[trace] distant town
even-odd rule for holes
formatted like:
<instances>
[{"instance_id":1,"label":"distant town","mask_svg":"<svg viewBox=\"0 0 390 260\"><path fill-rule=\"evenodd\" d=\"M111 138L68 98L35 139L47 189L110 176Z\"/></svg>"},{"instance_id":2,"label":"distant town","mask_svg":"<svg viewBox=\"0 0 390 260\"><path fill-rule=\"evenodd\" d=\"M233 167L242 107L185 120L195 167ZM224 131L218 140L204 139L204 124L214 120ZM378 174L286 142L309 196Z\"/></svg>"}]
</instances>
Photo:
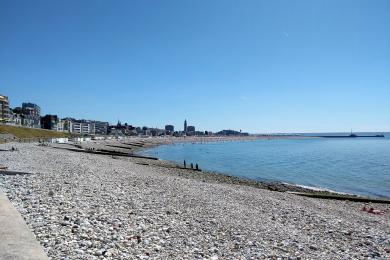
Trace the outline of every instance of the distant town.
<instances>
[{"instance_id":1,"label":"distant town","mask_svg":"<svg viewBox=\"0 0 390 260\"><path fill-rule=\"evenodd\" d=\"M118 136L139 136L143 137L156 136L174 136L178 137L187 136L247 136L250 134L239 131L231 130L224 130L214 133L210 131L197 131L195 126L191 125L187 125L187 119L184 120L183 129L177 130L174 125L170 124L165 125L165 129L153 128L145 126L141 127L118 121L117 125L111 125L107 122L95 120L77 119L70 117L60 118L54 114L47 114L41 117L41 109L39 105L34 103L28 102L22 103L21 106L11 107L9 97L0 94L0 124L18 126L32 128L40 128L55 131L64 132L86 136L101 136L105 135Z\"/></svg>"}]
</instances>

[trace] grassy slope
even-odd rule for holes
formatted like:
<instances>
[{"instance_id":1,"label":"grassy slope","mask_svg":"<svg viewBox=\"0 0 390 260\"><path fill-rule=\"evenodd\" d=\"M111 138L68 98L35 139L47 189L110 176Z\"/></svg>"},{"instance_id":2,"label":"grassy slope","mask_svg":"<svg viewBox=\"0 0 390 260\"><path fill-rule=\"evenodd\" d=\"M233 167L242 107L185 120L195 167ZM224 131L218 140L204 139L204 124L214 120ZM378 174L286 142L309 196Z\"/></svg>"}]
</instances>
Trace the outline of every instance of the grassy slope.
<instances>
[{"instance_id":1,"label":"grassy slope","mask_svg":"<svg viewBox=\"0 0 390 260\"><path fill-rule=\"evenodd\" d=\"M47 138L66 137L70 137L70 134L66 133L58 132L49 130L39 129L28 128L13 126L4 125L0 125L0 134L4 134L6 133L14 135L17 138Z\"/></svg>"}]
</instances>

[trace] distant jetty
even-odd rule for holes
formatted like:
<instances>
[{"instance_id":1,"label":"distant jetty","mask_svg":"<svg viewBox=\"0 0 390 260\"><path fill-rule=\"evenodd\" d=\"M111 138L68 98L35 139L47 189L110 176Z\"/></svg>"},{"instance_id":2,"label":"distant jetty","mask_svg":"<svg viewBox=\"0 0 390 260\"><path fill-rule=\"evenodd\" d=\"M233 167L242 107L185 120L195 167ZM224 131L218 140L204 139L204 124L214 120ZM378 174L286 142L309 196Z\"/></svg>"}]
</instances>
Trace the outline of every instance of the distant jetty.
<instances>
[{"instance_id":1,"label":"distant jetty","mask_svg":"<svg viewBox=\"0 0 390 260\"><path fill-rule=\"evenodd\" d=\"M384 138L384 136L383 134L373 135L357 135L352 133L349 135L325 135L319 136L317 137L328 138L362 138Z\"/></svg>"}]
</instances>

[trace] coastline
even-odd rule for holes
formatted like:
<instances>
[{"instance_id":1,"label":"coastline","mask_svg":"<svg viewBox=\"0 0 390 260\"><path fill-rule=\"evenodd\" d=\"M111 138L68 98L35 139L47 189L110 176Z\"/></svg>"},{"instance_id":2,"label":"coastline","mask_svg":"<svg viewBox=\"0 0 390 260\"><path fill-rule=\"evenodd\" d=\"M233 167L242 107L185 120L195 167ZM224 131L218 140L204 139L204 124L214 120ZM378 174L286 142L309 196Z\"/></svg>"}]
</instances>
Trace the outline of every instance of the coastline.
<instances>
[{"instance_id":1,"label":"coastline","mask_svg":"<svg viewBox=\"0 0 390 260\"><path fill-rule=\"evenodd\" d=\"M16 151L2 152L0 164L9 167L10 171L26 172L24 175L0 175L0 188L20 212L48 255L55 260L65 256L71 259L136 259L161 258L180 259L184 258L199 259L300 258L329 258L390 257L390 250L388 236L390 229L390 206L385 204L370 204L359 202L326 200L302 197L285 192L277 192L240 183L236 178L181 169L169 162L148 159L75 152L32 143L28 144L15 144ZM381 215L368 214L360 209L368 205L385 214Z\"/></svg>"},{"instance_id":2,"label":"coastline","mask_svg":"<svg viewBox=\"0 0 390 260\"><path fill-rule=\"evenodd\" d=\"M75 147L82 148L88 150L101 151L105 154L115 156L130 156L134 159L139 159L141 164L153 167L162 167L175 169L179 171L184 170L186 174L179 173L180 176L204 181L224 183L248 186L280 192L291 192L302 195L309 194L314 197L339 200L342 199L353 201L390 203L390 198L386 197L373 197L357 194L343 192L321 187L311 187L295 183L290 183L282 181L262 180L251 179L240 176L236 176L217 171L208 171L204 169L197 171L188 167L185 168L181 165L173 161L166 160L143 155L142 150L151 149L164 145L176 145L186 143L198 144L203 143L240 142L262 140L272 140L279 139L283 140L294 139L308 139L319 138L310 136L280 135L269 136L263 135L258 136L223 136L201 137L196 136L182 137L161 137L153 138L131 137L118 140L110 140L86 142L71 144L64 144L71 150Z\"/></svg>"},{"instance_id":3,"label":"coastline","mask_svg":"<svg viewBox=\"0 0 390 260\"><path fill-rule=\"evenodd\" d=\"M354 194L348 194L321 188L309 187L297 184L293 184L280 181L262 181L231 175L216 171L209 171L202 169L198 171L189 167L185 168L175 162L156 158L157 160L148 160L147 155L144 159L138 158L140 164L156 167L169 168L175 169L179 172L173 172L183 177L204 181L248 186L272 191L285 192L308 193L320 195L327 195L338 196L341 198L357 198L364 197ZM89 150L92 149L98 151L126 153L130 151L126 150L131 146L131 154L143 156L142 151L146 149L151 149L163 145L175 145L185 143L209 143L232 142L238 142L262 140L287 139L309 139L317 137L307 137L282 135L280 136L229 136L197 137L182 137L144 138L134 137L126 138L120 141L112 140L99 141L76 144L77 147Z\"/></svg>"},{"instance_id":4,"label":"coastline","mask_svg":"<svg viewBox=\"0 0 390 260\"><path fill-rule=\"evenodd\" d=\"M273 191L286 192L296 192L317 194L326 195L333 195L353 197L363 197L355 194L350 194L334 191L324 188L309 187L297 184L293 184L280 181L262 181L231 175L216 171L209 171L202 169L199 171L193 170L190 168L185 168L175 162L158 158L160 163L165 164L168 166L173 166L179 169L183 169L188 170L192 178L210 181L240 185L244 185ZM249 141L283 139L306 139L317 138L315 137L311 137L290 135L270 136L262 135L260 136L250 136L228 137L193 137L171 138L165 139L161 142L157 142L152 138L144 139L152 142L145 142L144 147L136 147L133 152L140 155L143 150L157 147L163 145L174 145L184 143L203 143L236 142ZM129 139L132 141L139 141L139 139Z\"/></svg>"},{"instance_id":5,"label":"coastline","mask_svg":"<svg viewBox=\"0 0 390 260\"><path fill-rule=\"evenodd\" d=\"M314 195L318 195L318 197L332 199L347 199L359 201L359 199L366 201L372 200L374 203L376 199L382 203L385 201L390 203L390 197L373 197L333 190L323 187L315 187L294 183L290 183L282 181L262 180L251 179L243 177L232 175L217 171L208 171L202 168L201 171L204 175L209 175L202 178L211 181L215 181L245 185L262 189L266 189L274 191L285 192L308 193ZM222 139L197 140L197 137L193 137L187 140L173 140L169 142L155 143L156 142L146 143L145 147L138 147L135 154L144 155L141 151L163 145L173 145L183 143L198 143L221 142L253 141L260 140L270 140L269 136L257 136L250 138L237 138L226 137ZM306 139L317 138L319 137L293 136L272 136L272 139ZM184 167L173 161L165 160L158 158L161 162L165 162L169 164L172 164L179 168ZM194 178L201 178L195 175ZM192 169L188 168L186 169L190 170Z\"/></svg>"}]
</instances>

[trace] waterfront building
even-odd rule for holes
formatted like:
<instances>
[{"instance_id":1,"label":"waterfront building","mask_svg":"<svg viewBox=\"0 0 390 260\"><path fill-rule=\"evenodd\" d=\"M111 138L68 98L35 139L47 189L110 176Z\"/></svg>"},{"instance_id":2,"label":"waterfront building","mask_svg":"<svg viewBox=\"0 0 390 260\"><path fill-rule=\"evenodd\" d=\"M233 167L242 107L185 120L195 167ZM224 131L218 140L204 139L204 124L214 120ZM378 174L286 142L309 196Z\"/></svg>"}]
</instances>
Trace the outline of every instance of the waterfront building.
<instances>
[{"instance_id":1,"label":"waterfront building","mask_svg":"<svg viewBox=\"0 0 390 260\"><path fill-rule=\"evenodd\" d=\"M22 109L24 114L32 115L33 116L40 116L41 110L41 109L37 104L31 103L22 103Z\"/></svg>"},{"instance_id":2,"label":"waterfront building","mask_svg":"<svg viewBox=\"0 0 390 260\"><path fill-rule=\"evenodd\" d=\"M65 121L60 119L59 118L57 125L57 131L63 132L64 130L65 125Z\"/></svg>"},{"instance_id":3,"label":"waterfront building","mask_svg":"<svg viewBox=\"0 0 390 260\"><path fill-rule=\"evenodd\" d=\"M21 114L13 113L11 110L11 124L14 125L18 126L22 125L22 116Z\"/></svg>"},{"instance_id":4,"label":"waterfront building","mask_svg":"<svg viewBox=\"0 0 390 260\"><path fill-rule=\"evenodd\" d=\"M72 125L71 132L74 133L85 135L91 134L92 132L92 127L90 123L91 122L83 121L85 120L82 120L78 121L72 122Z\"/></svg>"},{"instance_id":5,"label":"waterfront building","mask_svg":"<svg viewBox=\"0 0 390 260\"><path fill-rule=\"evenodd\" d=\"M59 128L62 128L64 132L65 131L85 135L107 135L108 131L108 126L109 126L108 122L95 121L89 120L77 120L70 118L68 118L63 120L64 122L62 126Z\"/></svg>"},{"instance_id":6,"label":"waterfront building","mask_svg":"<svg viewBox=\"0 0 390 260\"><path fill-rule=\"evenodd\" d=\"M150 136L151 135L151 131L147 128L143 127L142 130L142 135L145 136Z\"/></svg>"},{"instance_id":7,"label":"waterfront building","mask_svg":"<svg viewBox=\"0 0 390 260\"><path fill-rule=\"evenodd\" d=\"M58 130L58 126L59 120L57 116L58 115L46 115L43 117L41 117L41 124L42 128L50 130Z\"/></svg>"},{"instance_id":8,"label":"waterfront building","mask_svg":"<svg viewBox=\"0 0 390 260\"><path fill-rule=\"evenodd\" d=\"M57 131L68 132L72 132L73 126L73 122L76 120L72 118L62 118L64 119L59 120L57 127Z\"/></svg>"},{"instance_id":9,"label":"waterfront building","mask_svg":"<svg viewBox=\"0 0 390 260\"><path fill-rule=\"evenodd\" d=\"M173 133L174 131L174 126L172 125L165 125L165 130L170 132Z\"/></svg>"},{"instance_id":10,"label":"waterfront building","mask_svg":"<svg viewBox=\"0 0 390 260\"><path fill-rule=\"evenodd\" d=\"M24 113L23 115L22 108L20 107L15 107L14 109L10 110L10 124L14 125L19 126L26 124L26 127L29 121L28 118L26 120Z\"/></svg>"},{"instance_id":11,"label":"waterfront building","mask_svg":"<svg viewBox=\"0 0 390 260\"><path fill-rule=\"evenodd\" d=\"M36 116L28 115L21 115L21 122L22 126L23 126L31 128L41 128L40 119L39 117L39 120Z\"/></svg>"},{"instance_id":12,"label":"waterfront building","mask_svg":"<svg viewBox=\"0 0 390 260\"><path fill-rule=\"evenodd\" d=\"M120 132L124 135L129 136L134 136L138 135L139 132L136 129L136 128L131 125L127 124L129 123L122 124L119 120L118 123L115 125L108 126L108 130L107 132L108 134L117 135L116 133L119 131Z\"/></svg>"},{"instance_id":13,"label":"waterfront building","mask_svg":"<svg viewBox=\"0 0 390 260\"><path fill-rule=\"evenodd\" d=\"M22 106L22 125L27 127L36 128L41 128L41 120L40 116L41 110L39 106L33 103L23 103Z\"/></svg>"},{"instance_id":14,"label":"waterfront building","mask_svg":"<svg viewBox=\"0 0 390 260\"><path fill-rule=\"evenodd\" d=\"M107 135L108 131L108 122L94 121L92 121L92 133L95 135Z\"/></svg>"},{"instance_id":15,"label":"waterfront building","mask_svg":"<svg viewBox=\"0 0 390 260\"><path fill-rule=\"evenodd\" d=\"M9 106L9 101L7 96L1 95L0 96L0 122L2 123L6 123L10 122L11 112Z\"/></svg>"},{"instance_id":16,"label":"waterfront building","mask_svg":"<svg viewBox=\"0 0 390 260\"><path fill-rule=\"evenodd\" d=\"M184 122L184 127L183 132L186 133L187 131L187 123L186 118Z\"/></svg>"},{"instance_id":17,"label":"waterfront building","mask_svg":"<svg viewBox=\"0 0 390 260\"><path fill-rule=\"evenodd\" d=\"M111 129L110 134L110 135L117 136L126 136L125 131L122 130L124 129L120 129L115 128Z\"/></svg>"},{"instance_id":18,"label":"waterfront building","mask_svg":"<svg viewBox=\"0 0 390 260\"><path fill-rule=\"evenodd\" d=\"M250 134L248 133L244 133L240 131L230 130L224 130L217 132L216 135L229 136L247 136Z\"/></svg>"},{"instance_id":19,"label":"waterfront building","mask_svg":"<svg viewBox=\"0 0 390 260\"><path fill-rule=\"evenodd\" d=\"M195 132L195 126L188 126L187 125L186 132Z\"/></svg>"},{"instance_id":20,"label":"waterfront building","mask_svg":"<svg viewBox=\"0 0 390 260\"><path fill-rule=\"evenodd\" d=\"M153 136L162 136L166 134L166 131L164 129L152 128L147 129L150 131L150 135Z\"/></svg>"}]
</instances>

